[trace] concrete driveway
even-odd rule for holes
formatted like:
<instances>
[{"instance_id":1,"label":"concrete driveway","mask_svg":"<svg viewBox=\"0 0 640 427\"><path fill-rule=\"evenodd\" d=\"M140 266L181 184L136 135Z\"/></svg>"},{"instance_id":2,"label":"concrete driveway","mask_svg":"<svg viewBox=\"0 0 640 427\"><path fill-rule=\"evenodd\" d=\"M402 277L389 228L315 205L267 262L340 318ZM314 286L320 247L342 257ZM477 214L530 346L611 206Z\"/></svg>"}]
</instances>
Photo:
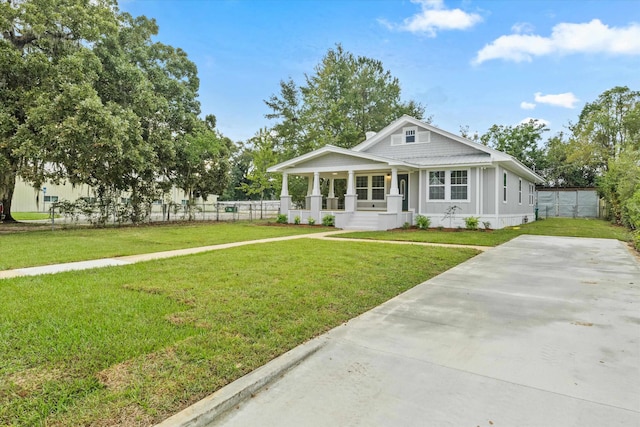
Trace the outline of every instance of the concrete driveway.
<instances>
[{"instance_id":1,"label":"concrete driveway","mask_svg":"<svg viewBox=\"0 0 640 427\"><path fill-rule=\"evenodd\" d=\"M211 425L219 426L598 426L640 426L640 264L622 243L615 240L524 236L484 253L330 332L325 345L283 377Z\"/></svg>"}]
</instances>

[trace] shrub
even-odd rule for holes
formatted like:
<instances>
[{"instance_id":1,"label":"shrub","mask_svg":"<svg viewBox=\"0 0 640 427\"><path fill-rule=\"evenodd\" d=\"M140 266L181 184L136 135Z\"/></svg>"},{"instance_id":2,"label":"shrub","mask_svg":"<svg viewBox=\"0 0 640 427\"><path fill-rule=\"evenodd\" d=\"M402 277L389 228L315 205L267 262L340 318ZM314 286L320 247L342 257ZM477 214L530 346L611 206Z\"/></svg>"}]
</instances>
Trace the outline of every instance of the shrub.
<instances>
[{"instance_id":1,"label":"shrub","mask_svg":"<svg viewBox=\"0 0 640 427\"><path fill-rule=\"evenodd\" d=\"M287 215L285 214L278 214L277 217L276 222L280 224L286 224L288 221Z\"/></svg>"},{"instance_id":2,"label":"shrub","mask_svg":"<svg viewBox=\"0 0 640 427\"><path fill-rule=\"evenodd\" d=\"M294 224L296 225L300 225L301 221L301 219L299 215L296 215L294 219Z\"/></svg>"},{"instance_id":3,"label":"shrub","mask_svg":"<svg viewBox=\"0 0 640 427\"><path fill-rule=\"evenodd\" d=\"M307 220L308 224L312 226L315 225L315 219L311 217L310 216Z\"/></svg>"},{"instance_id":4,"label":"shrub","mask_svg":"<svg viewBox=\"0 0 640 427\"><path fill-rule=\"evenodd\" d=\"M325 215L322 219L322 223L324 227L325 226L331 227L335 226L335 216L331 215L327 214L329 215Z\"/></svg>"},{"instance_id":5,"label":"shrub","mask_svg":"<svg viewBox=\"0 0 640 427\"><path fill-rule=\"evenodd\" d=\"M430 225L431 221L428 217L421 215L417 215L416 218L416 223L418 228L424 230L428 229Z\"/></svg>"},{"instance_id":6,"label":"shrub","mask_svg":"<svg viewBox=\"0 0 640 427\"><path fill-rule=\"evenodd\" d=\"M476 230L478 229L479 219L478 217L466 217L465 219L464 217L465 225L467 230Z\"/></svg>"},{"instance_id":7,"label":"shrub","mask_svg":"<svg viewBox=\"0 0 640 427\"><path fill-rule=\"evenodd\" d=\"M412 225L408 222L405 222L404 224L403 222L402 229L406 230L410 228L411 226Z\"/></svg>"}]
</instances>

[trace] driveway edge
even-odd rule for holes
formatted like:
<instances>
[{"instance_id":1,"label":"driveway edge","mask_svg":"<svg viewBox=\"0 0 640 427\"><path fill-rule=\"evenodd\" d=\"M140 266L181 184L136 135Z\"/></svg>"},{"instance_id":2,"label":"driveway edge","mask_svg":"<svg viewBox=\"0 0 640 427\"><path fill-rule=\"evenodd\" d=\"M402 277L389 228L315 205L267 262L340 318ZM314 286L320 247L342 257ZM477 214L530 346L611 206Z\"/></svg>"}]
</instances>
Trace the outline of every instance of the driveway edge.
<instances>
[{"instance_id":1,"label":"driveway edge","mask_svg":"<svg viewBox=\"0 0 640 427\"><path fill-rule=\"evenodd\" d=\"M276 380L290 369L296 366L325 345L327 341L326 337L322 336L311 340L294 348L217 391L158 424L154 427L202 427L209 424L222 414L231 409L243 401L251 397L263 388Z\"/></svg>"}]
</instances>

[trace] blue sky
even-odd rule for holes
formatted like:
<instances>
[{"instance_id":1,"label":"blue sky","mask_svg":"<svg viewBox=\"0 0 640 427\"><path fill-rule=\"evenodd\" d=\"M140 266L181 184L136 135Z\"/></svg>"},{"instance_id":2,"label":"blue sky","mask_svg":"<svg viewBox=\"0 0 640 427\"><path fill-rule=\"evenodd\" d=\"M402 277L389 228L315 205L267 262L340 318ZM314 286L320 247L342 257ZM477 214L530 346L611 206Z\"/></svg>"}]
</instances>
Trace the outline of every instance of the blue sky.
<instances>
[{"instance_id":1,"label":"blue sky","mask_svg":"<svg viewBox=\"0 0 640 427\"><path fill-rule=\"evenodd\" d=\"M426 115L432 115L434 125L455 133L463 126L483 134L492 124L515 125L527 118L543 119L551 129L549 136L565 129L570 121L575 122L584 104L595 100L600 93L615 86L624 85L640 91L640 0L577 1L569 0L541 1L493 0L489 1L406 0L121 0L120 9L135 16L144 15L157 20L160 30L156 40L185 50L199 70L202 113L216 115L220 132L236 141L246 141L262 127L273 124L263 116L270 111L262 101L279 92L279 81L292 78L299 84L303 83L305 73L310 75L327 51L338 43L354 54L378 59L401 82L403 100L412 99L426 106Z\"/></svg>"}]
</instances>

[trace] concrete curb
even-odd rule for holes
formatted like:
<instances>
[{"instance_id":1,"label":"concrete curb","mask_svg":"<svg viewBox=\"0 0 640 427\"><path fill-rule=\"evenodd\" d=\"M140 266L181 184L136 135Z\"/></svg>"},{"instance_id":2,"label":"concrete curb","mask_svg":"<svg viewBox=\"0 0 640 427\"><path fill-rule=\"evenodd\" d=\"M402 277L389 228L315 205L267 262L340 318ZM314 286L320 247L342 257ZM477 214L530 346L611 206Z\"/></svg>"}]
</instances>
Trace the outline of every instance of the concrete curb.
<instances>
[{"instance_id":1,"label":"concrete curb","mask_svg":"<svg viewBox=\"0 0 640 427\"><path fill-rule=\"evenodd\" d=\"M320 336L296 347L246 375L231 383L205 398L158 424L154 427L202 427L211 423L218 417L252 396L268 385L272 383L289 370L299 364L326 344L327 340L326 336Z\"/></svg>"}]
</instances>

